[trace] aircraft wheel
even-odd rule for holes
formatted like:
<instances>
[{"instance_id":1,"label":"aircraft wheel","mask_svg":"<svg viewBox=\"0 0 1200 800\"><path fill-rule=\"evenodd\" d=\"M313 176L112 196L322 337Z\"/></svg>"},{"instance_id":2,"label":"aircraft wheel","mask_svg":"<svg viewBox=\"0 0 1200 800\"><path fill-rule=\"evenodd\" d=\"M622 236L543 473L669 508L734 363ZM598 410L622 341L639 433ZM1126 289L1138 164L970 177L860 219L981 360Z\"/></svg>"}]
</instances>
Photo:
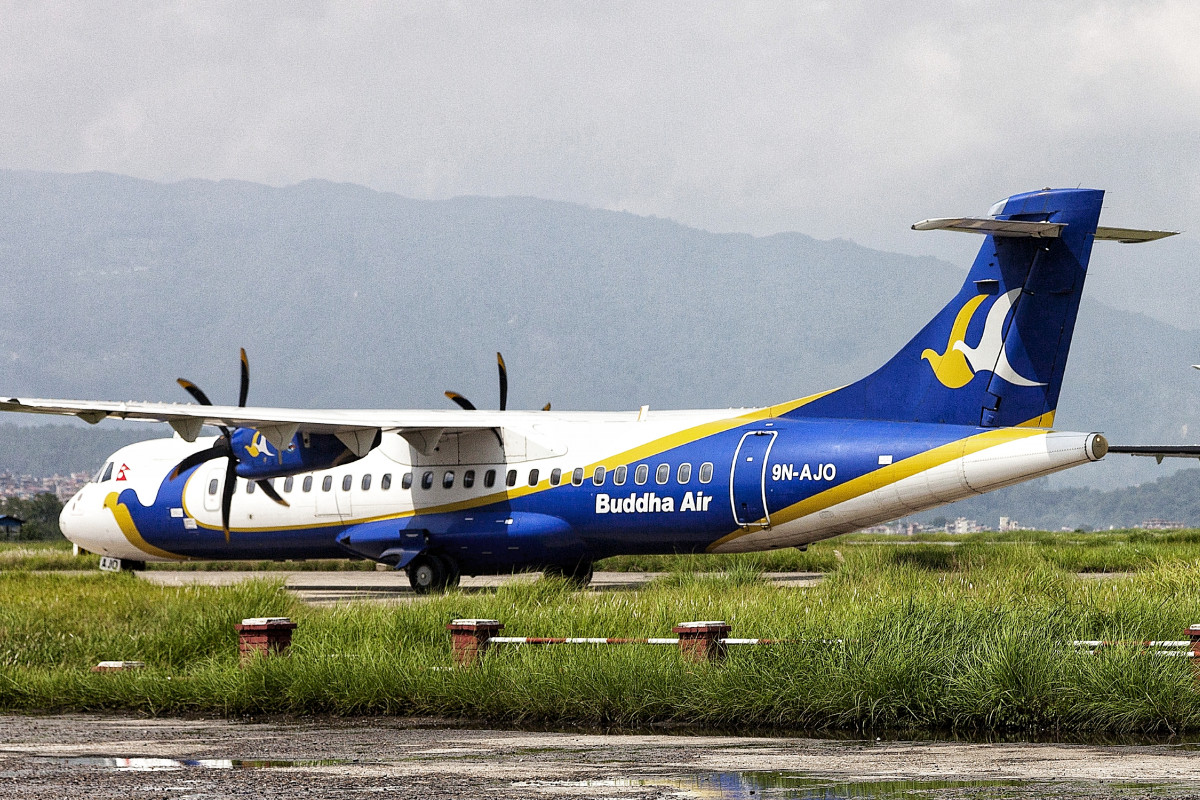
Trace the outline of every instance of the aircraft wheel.
<instances>
[{"instance_id":1,"label":"aircraft wheel","mask_svg":"<svg viewBox=\"0 0 1200 800\"><path fill-rule=\"evenodd\" d=\"M412 589L418 594L426 594L443 591L446 587L449 575L445 562L436 556L430 555L419 555L407 566L406 570Z\"/></svg>"},{"instance_id":2,"label":"aircraft wheel","mask_svg":"<svg viewBox=\"0 0 1200 800\"><path fill-rule=\"evenodd\" d=\"M583 560L573 565L565 566L560 565L546 568L542 573L547 576L553 576L562 578L575 587L581 589L587 587L593 579L594 571L593 563L589 560Z\"/></svg>"},{"instance_id":3,"label":"aircraft wheel","mask_svg":"<svg viewBox=\"0 0 1200 800\"><path fill-rule=\"evenodd\" d=\"M447 575L446 588L456 588L460 585L461 577L461 569L454 559L447 557L442 557L447 567Z\"/></svg>"}]
</instances>

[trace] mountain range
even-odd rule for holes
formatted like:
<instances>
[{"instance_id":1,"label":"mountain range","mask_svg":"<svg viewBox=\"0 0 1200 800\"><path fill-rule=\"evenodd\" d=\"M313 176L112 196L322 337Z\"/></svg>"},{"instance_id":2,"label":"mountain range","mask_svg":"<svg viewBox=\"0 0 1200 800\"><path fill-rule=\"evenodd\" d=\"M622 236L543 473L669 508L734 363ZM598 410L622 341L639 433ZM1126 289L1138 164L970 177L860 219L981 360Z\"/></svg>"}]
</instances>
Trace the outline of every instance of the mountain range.
<instances>
[{"instance_id":1,"label":"mountain range","mask_svg":"<svg viewBox=\"0 0 1200 800\"><path fill-rule=\"evenodd\" d=\"M70 174L0 171L0 393L10 396L187 401L173 379L189 377L220 404L236 395L238 346L247 347L252 371L250 404L331 407L449 407L442 390L460 391L482 408L496 404L495 350L504 351L511 380L510 408L617 409L755 406L797 397L855 380L881 364L930 318L959 288L968 265L871 250L846 240L821 241L795 232L763 237L705 232L667 220L522 197L415 200L351 185L312 181L281 188L235 181L158 183L104 173ZM1147 280L1115 293L1130 298L1124 309L1085 293L1056 421L1059 428L1103 431L1113 442L1172 444L1197 441L1188 429L1200 410L1200 377L1186 368L1200 351L1200 334L1142 312ZM1169 467L1122 457L1074 470L1053 484L1109 488L1168 475ZM1098 245L1092 263L1111 294L1114 255ZM1181 236L1164 269L1185 264L1196 243ZM1165 278L1156 278L1172 309L1193 290L1187 280L1174 295ZM1143 245L1136 258L1154 260L1154 245Z\"/></svg>"}]
</instances>

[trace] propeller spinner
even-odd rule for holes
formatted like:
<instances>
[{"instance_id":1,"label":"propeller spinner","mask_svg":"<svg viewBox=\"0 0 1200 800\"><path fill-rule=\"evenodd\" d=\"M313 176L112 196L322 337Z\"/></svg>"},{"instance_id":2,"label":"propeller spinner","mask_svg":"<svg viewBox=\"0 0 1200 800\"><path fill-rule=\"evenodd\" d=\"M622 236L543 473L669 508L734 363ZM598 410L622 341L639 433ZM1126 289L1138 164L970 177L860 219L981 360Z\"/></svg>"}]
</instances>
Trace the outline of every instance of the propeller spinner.
<instances>
[{"instance_id":1,"label":"propeller spinner","mask_svg":"<svg viewBox=\"0 0 1200 800\"><path fill-rule=\"evenodd\" d=\"M217 458L227 458L227 463L221 501L221 519L226 542L230 539L230 515L233 496L236 486L236 470L238 461L232 445L232 431L224 425L218 426L221 434L212 447L192 454L181 461L172 471L169 477L172 481L185 471ZM249 368L245 348L240 350L240 378L238 407L245 407L249 388ZM180 377L176 382L201 405L214 405L205 393L193 383ZM289 505L267 480L256 480L256 484L270 499L284 506Z\"/></svg>"}]
</instances>

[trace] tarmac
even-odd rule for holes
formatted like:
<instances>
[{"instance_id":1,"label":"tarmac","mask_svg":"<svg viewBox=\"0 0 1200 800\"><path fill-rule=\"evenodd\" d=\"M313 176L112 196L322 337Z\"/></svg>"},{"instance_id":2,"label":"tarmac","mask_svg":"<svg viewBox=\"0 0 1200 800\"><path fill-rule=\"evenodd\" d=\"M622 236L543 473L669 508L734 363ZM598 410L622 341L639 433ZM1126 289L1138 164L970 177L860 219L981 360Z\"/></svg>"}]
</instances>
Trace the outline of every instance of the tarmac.
<instances>
[{"instance_id":1,"label":"tarmac","mask_svg":"<svg viewBox=\"0 0 1200 800\"><path fill-rule=\"evenodd\" d=\"M533 798L992 798L1192 798L1200 796L1200 762L1194 745L1183 743L1114 745L837 740L796 737L578 733L459 729L434 720L376 719L238 721L205 719L145 719L105 715L15 716L0 716L0 796L7 798L289 798L483 798L509 800Z\"/></svg>"},{"instance_id":2,"label":"tarmac","mask_svg":"<svg viewBox=\"0 0 1200 800\"><path fill-rule=\"evenodd\" d=\"M283 580L287 588L305 601L317 605L329 605L353 601L391 602L409 602L419 597L411 589L406 575L399 571L262 571L248 572L188 570L148 570L137 573L141 579L163 586L199 585L229 585L251 579ZM647 572L596 572L589 587L593 591L628 591L638 589L667 573ZM489 591L511 582L531 582L539 578L539 573L524 573L515 575L462 577L461 588L467 592ZM779 585L800 588L817 585L825 577L820 572L789 572L785 573L767 573L766 578Z\"/></svg>"}]
</instances>

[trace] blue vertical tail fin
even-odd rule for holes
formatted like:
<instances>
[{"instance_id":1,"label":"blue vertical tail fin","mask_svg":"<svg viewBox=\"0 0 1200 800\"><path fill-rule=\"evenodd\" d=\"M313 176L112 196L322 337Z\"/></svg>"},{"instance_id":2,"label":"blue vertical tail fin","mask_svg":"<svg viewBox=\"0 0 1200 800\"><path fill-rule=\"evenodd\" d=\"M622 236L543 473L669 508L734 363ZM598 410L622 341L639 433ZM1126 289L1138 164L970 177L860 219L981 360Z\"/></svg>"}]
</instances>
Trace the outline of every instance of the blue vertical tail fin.
<instances>
[{"instance_id":1,"label":"blue vertical tail fin","mask_svg":"<svg viewBox=\"0 0 1200 800\"><path fill-rule=\"evenodd\" d=\"M1049 427L1053 420L1103 198L1102 190L1068 189L1017 194L993 206L989 218L930 221L914 227L965 230L986 233L986 239L959 293L893 358L868 377L791 410L788 415L944 423L989 427L1027 425Z\"/></svg>"}]
</instances>

